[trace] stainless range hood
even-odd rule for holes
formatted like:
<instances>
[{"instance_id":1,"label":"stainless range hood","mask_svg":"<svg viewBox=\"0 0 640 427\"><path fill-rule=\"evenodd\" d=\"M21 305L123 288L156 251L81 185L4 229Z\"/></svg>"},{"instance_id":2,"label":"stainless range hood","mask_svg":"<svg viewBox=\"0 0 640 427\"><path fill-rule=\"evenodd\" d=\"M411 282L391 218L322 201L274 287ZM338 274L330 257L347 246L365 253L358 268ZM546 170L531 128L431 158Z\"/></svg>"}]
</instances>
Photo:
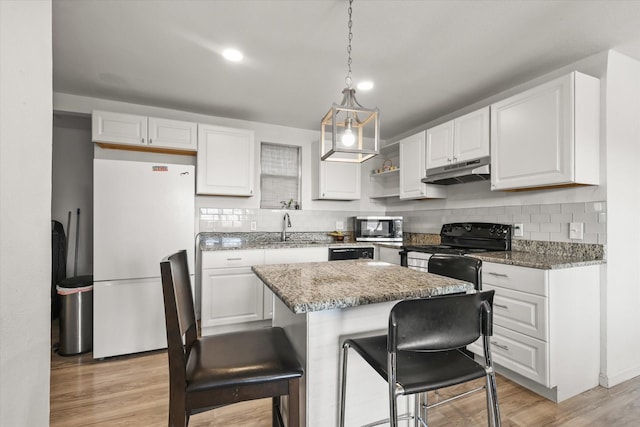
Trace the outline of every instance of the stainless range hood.
<instances>
[{"instance_id":1,"label":"stainless range hood","mask_svg":"<svg viewBox=\"0 0 640 427\"><path fill-rule=\"evenodd\" d=\"M428 183L442 185L449 185L486 180L490 180L490 157L486 156L478 159L432 168L426 170L426 177L421 180L424 183Z\"/></svg>"}]
</instances>

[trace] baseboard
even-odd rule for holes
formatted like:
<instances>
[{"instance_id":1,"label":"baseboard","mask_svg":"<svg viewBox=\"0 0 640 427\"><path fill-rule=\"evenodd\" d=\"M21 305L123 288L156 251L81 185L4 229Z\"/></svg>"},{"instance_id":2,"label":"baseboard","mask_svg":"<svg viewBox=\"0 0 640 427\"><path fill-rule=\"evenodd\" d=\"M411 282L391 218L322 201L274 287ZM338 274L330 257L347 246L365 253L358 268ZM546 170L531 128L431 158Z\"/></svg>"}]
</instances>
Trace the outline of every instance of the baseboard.
<instances>
[{"instance_id":1,"label":"baseboard","mask_svg":"<svg viewBox=\"0 0 640 427\"><path fill-rule=\"evenodd\" d=\"M624 371L615 375L607 375L601 373L599 377L599 382L601 386L608 388L615 386L640 375L640 365L635 367L631 368Z\"/></svg>"}]
</instances>

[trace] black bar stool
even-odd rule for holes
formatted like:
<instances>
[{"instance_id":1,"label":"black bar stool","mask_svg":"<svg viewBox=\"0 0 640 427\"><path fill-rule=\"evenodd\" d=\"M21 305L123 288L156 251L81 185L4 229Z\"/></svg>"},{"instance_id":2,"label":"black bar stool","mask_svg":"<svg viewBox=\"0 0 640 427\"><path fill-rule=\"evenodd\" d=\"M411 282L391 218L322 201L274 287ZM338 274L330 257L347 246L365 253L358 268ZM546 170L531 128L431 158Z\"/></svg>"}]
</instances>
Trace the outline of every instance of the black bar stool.
<instances>
[{"instance_id":1,"label":"black bar stool","mask_svg":"<svg viewBox=\"0 0 640 427\"><path fill-rule=\"evenodd\" d=\"M382 420L368 425L388 423L393 427L398 426L397 398L402 395L416 395L415 403L414 425L426 425L427 415L428 404L426 392L486 377L487 418L490 426L501 426L494 370L492 364L489 338L492 334L492 307L494 291L485 291L471 294L460 294L401 301L392 308L389 319L388 334L355 339L348 339L344 342L342 352L342 371L339 420L340 427L344 427L348 349L353 348L389 385L390 420ZM460 349L477 340L481 335L484 348L484 363L479 363ZM448 400L459 398L463 394Z\"/></svg>"}]
</instances>

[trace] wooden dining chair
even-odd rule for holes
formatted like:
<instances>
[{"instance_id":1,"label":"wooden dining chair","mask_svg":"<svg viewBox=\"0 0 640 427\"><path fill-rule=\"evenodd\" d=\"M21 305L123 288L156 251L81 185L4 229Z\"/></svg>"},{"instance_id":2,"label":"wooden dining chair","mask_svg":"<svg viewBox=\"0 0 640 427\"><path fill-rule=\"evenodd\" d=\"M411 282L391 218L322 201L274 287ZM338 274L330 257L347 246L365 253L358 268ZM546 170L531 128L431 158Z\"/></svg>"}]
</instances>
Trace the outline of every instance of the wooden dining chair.
<instances>
[{"instance_id":1,"label":"wooden dining chair","mask_svg":"<svg viewBox=\"0 0 640 427\"><path fill-rule=\"evenodd\" d=\"M190 415L238 402L272 397L272 425L284 427L283 418L280 412L280 396L288 396L288 427L297 427L299 423L299 382L304 370L297 359L293 348L282 328L272 327L248 331L228 333L198 338L188 267L186 251L182 250L163 259L160 263L166 321L169 368L169 427L184 427L188 425Z\"/></svg>"},{"instance_id":2,"label":"wooden dining chair","mask_svg":"<svg viewBox=\"0 0 640 427\"><path fill-rule=\"evenodd\" d=\"M492 306L494 290L465 294L459 294L400 301L392 308L389 318L388 334L345 340L342 350L339 426L344 427L345 421L346 387L348 350L353 348L388 384L388 394L391 419L374 422L367 426L389 423L392 427L397 427L400 419L413 418L413 426L427 426L427 409L469 394L465 393L428 406L427 392L463 383L485 377L488 425L496 427L501 426L494 370L492 364L489 338L492 334ZM484 360L480 362L462 352L461 348L477 340L481 336L484 348ZM413 415L398 416L398 396L415 395L415 409Z\"/></svg>"}]
</instances>

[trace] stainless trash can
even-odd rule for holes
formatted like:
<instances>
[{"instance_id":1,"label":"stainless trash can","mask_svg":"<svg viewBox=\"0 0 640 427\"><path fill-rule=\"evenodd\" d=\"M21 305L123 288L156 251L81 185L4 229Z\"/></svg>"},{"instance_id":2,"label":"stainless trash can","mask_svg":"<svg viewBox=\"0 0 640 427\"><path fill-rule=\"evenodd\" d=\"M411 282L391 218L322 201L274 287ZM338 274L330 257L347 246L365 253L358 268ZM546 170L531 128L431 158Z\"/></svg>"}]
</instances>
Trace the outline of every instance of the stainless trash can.
<instances>
[{"instance_id":1,"label":"stainless trash can","mask_svg":"<svg viewBox=\"0 0 640 427\"><path fill-rule=\"evenodd\" d=\"M90 275L86 276L80 276L64 279L56 286L57 292L60 298L60 314L59 318L60 332L60 341L59 354L64 356L81 354L92 350L93 340L93 277Z\"/></svg>"}]
</instances>

